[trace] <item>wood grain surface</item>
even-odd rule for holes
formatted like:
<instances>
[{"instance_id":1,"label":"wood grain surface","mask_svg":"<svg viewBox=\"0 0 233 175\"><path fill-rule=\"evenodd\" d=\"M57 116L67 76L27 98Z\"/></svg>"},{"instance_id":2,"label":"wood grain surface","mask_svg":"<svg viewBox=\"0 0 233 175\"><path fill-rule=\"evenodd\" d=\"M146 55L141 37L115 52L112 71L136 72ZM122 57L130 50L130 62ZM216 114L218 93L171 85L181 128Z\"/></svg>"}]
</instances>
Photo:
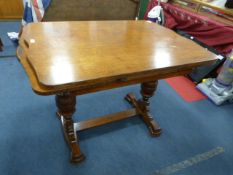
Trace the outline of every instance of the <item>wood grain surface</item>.
<instances>
[{"instance_id":1,"label":"wood grain surface","mask_svg":"<svg viewBox=\"0 0 233 175\"><path fill-rule=\"evenodd\" d=\"M0 0L0 19L21 19L23 14L23 1L21 0Z\"/></svg>"},{"instance_id":2,"label":"wood grain surface","mask_svg":"<svg viewBox=\"0 0 233 175\"><path fill-rule=\"evenodd\" d=\"M85 21L83 22L47 22L27 25L23 30L20 40L20 46L18 50L18 55L29 76L32 81L32 86L35 91L40 94L55 93L59 90L72 90L101 85L106 86L114 83L119 86L142 82L147 79L148 80L170 77L182 73L189 71L193 68L200 65L212 63L216 58L216 56L193 42L178 35L174 32L170 30L153 23L142 21Z\"/></svg>"}]
</instances>

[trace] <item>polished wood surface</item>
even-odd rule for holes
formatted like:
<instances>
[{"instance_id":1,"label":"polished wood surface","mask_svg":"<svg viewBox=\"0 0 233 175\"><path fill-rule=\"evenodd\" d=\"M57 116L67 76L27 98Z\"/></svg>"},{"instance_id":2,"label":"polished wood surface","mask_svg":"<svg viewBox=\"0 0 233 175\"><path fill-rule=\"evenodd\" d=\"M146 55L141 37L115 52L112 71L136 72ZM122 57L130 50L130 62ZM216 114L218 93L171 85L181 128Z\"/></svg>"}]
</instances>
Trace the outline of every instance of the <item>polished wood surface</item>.
<instances>
[{"instance_id":1,"label":"polished wood surface","mask_svg":"<svg viewBox=\"0 0 233 175\"><path fill-rule=\"evenodd\" d=\"M78 136L76 132L82 130L125 119L135 116L140 116L147 126L152 137L161 135L161 129L155 119L151 116L149 106L149 100L153 95L157 87L158 79L180 75L188 74L194 67L206 64L210 64L215 61L216 56L189 40L185 39L171 31L156 24L143 21L87 21L85 22L67 22L45 23L31 24L24 27L19 41L20 45L17 51L18 57L30 78L33 90L40 95L49 95L56 94L57 114L62 124L65 138L69 146L71 153L71 162L76 163L83 161L86 158L80 149ZM141 99L137 100L131 92L124 98L132 105L133 109L128 110L85 121L74 123L72 117L75 111L76 99L77 95L134 84L141 83Z\"/></svg>"},{"instance_id":2,"label":"polished wood surface","mask_svg":"<svg viewBox=\"0 0 233 175\"><path fill-rule=\"evenodd\" d=\"M143 21L100 21L98 22L92 21L90 22L60 22L31 24L25 27L20 39L20 47L18 53L19 58L23 58L27 61L34 73L28 76L36 76L38 84L32 82L33 88L37 91L39 86L45 89L68 89L73 87L94 86L102 83L125 82L140 78L153 76L161 72L172 73L176 70L183 69L190 69L194 67L209 63L215 60L215 55L214 55L193 42L181 37L172 31L156 24Z\"/></svg>"},{"instance_id":3,"label":"polished wood surface","mask_svg":"<svg viewBox=\"0 0 233 175\"><path fill-rule=\"evenodd\" d=\"M23 5L22 0L0 0L0 19L21 19L23 14Z\"/></svg>"},{"instance_id":4,"label":"polished wood surface","mask_svg":"<svg viewBox=\"0 0 233 175\"><path fill-rule=\"evenodd\" d=\"M79 122L74 124L74 127L76 131L80 131L95 127L103 125L114 122L118 121L132 117L134 117L138 114L136 110L137 109L130 109L128 110L111 114L106 115L104 116L98 117L91 119Z\"/></svg>"},{"instance_id":5,"label":"polished wood surface","mask_svg":"<svg viewBox=\"0 0 233 175\"><path fill-rule=\"evenodd\" d=\"M131 78L126 81L121 81L121 79L114 79L114 78L104 82L98 83L93 84L95 85L75 86L76 85L68 86L63 86L49 87L41 86L38 81L33 70L29 64L27 60L26 54L23 51L21 47L20 46L17 50L17 54L19 59L28 75L29 78L34 92L40 95L49 95L61 93L65 91L69 91L74 93L77 95L79 95L93 92L110 89L124 86L150 81L161 79L173 76L185 75L189 74L192 70L192 68L190 67L181 67L178 69L169 69L169 71L165 71L155 72L153 75L147 76L147 74L142 74L142 75ZM205 64L207 63L202 63Z\"/></svg>"}]
</instances>

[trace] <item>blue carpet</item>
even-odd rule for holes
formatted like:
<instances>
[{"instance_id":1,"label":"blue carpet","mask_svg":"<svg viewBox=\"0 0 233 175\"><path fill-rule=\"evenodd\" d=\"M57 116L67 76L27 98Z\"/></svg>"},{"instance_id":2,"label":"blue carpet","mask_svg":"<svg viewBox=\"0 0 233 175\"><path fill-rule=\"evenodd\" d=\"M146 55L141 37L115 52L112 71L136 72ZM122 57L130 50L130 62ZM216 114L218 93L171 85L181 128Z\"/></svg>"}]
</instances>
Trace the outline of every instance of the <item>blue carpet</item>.
<instances>
[{"instance_id":1,"label":"blue carpet","mask_svg":"<svg viewBox=\"0 0 233 175\"><path fill-rule=\"evenodd\" d=\"M3 52L0 52L0 58L5 57L15 56L16 54L16 47L17 47L16 43L12 42L7 35L7 32L19 32L21 24L21 22L19 21L14 21L10 22L0 22L0 38L1 38L4 45L3 50Z\"/></svg>"},{"instance_id":2,"label":"blue carpet","mask_svg":"<svg viewBox=\"0 0 233 175\"><path fill-rule=\"evenodd\" d=\"M133 118L119 122L80 132L81 148L87 159L82 163L78 165L73 165L69 163L69 150L63 139L62 131L60 127L60 123L55 115L55 105L53 96L39 96L33 93L30 87L30 83L22 67L15 57L0 59L0 107L1 111L0 116L1 121L0 126L1 130L0 135L0 173L6 175L67 175L65 174L74 175L117 175L121 174L132 175L153 175L155 172L199 154L206 152L217 147L223 147L225 151L220 154L192 166L173 173L177 175L226 175L233 174L233 151L232 147L233 143L233 105L228 104L220 107L217 107L207 100L191 103L185 103L164 81L160 81L157 93L151 100L152 105L151 108L152 113L163 129L163 134L157 138L152 138L143 122L138 118ZM123 110L130 107L122 98L129 92L133 92L139 97L139 85L132 86L94 93L77 97L77 111L74 116L75 120L81 120Z\"/></svg>"}]
</instances>

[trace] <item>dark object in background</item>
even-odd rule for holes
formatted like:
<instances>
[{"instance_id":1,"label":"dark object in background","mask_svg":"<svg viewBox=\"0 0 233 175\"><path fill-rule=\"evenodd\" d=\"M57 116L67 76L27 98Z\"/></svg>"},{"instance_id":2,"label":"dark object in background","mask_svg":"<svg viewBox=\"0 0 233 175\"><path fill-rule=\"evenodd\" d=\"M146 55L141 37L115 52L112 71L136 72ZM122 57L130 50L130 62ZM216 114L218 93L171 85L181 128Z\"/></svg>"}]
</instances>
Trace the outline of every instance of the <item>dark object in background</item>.
<instances>
[{"instance_id":1,"label":"dark object in background","mask_svg":"<svg viewBox=\"0 0 233 175\"><path fill-rule=\"evenodd\" d=\"M226 5L225 3L225 7L229 8L233 8L233 0L227 0Z\"/></svg>"},{"instance_id":2,"label":"dark object in background","mask_svg":"<svg viewBox=\"0 0 233 175\"><path fill-rule=\"evenodd\" d=\"M226 59L226 57L218 52L212 47L208 46L185 32L184 32L180 30L176 30L177 33L184 37L192 40L201 46L207 49L211 52L217 55L220 55L224 58L216 60L212 65L205 66L201 66L194 69L193 70L189 75L188 73L188 78L192 80L193 82L197 84L201 82L203 78L216 78L218 74L217 75L217 71L222 65Z\"/></svg>"},{"instance_id":3,"label":"dark object in background","mask_svg":"<svg viewBox=\"0 0 233 175\"><path fill-rule=\"evenodd\" d=\"M219 60L221 59L216 60L216 61L213 65L205 66L198 67L194 69L193 70L189 75L188 73L188 78L190 78L193 82L197 84L201 82L203 79L208 78L216 78L218 74L217 73L218 68L222 65L223 65L223 64L226 59L226 58L223 59Z\"/></svg>"},{"instance_id":4,"label":"dark object in background","mask_svg":"<svg viewBox=\"0 0 233 175\"><path fill-rule=\"evenodd\" d=\"M0 39L0 51L3 51L3 44L1 38Z\"/></svg>"}]
</instances>

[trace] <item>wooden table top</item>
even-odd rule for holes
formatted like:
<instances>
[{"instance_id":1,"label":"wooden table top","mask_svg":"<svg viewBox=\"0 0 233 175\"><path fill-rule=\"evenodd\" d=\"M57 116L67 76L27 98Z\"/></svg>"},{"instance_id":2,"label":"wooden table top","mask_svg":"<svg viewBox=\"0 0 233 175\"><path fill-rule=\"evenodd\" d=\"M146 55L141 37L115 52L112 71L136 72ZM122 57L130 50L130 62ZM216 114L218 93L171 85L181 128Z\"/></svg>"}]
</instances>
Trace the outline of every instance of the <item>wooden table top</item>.
<instances>
[{"instance_id":1,"label":"wooden table top","mask_svg":"<svg viewBox=\"0 0 233 175\"><path fill-rule=\"evenodd\" d=\"M140 82L144 78L149 77L162 78L169 77L180 71L190 70L194 67L212 63L216 58L216 56L193 42L178 35L172 31L156 24L145 21L84 21L82 22L52 22L36 23L30 24L23 28L23 31L19 41L18 56L27 72L32 84L33 89L40 94L50 94L55 93L59 90L75 89L77 87L94 86L97 84L109 82L117 82L126 84L127 81ZM138 81L133 80L138 78ZM160 74L165 76L159 76Z\"/></svg>"}]
</instances>

